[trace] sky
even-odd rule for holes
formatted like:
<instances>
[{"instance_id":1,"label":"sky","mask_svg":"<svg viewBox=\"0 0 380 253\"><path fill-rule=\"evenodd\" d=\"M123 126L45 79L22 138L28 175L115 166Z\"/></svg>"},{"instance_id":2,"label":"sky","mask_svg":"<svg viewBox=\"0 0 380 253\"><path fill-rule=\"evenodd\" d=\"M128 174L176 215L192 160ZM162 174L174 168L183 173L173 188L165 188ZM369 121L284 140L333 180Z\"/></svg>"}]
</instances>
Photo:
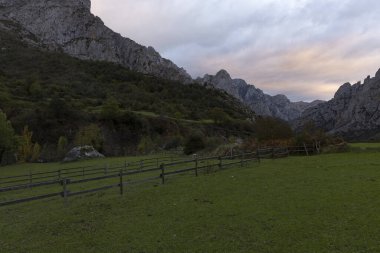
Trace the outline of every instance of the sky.
<instances>
[{"instance_id":1,"label":"sky","mask_svg":"<svg viewBox=\"0 0 380 253\"><path fill-rule=\"evenodd\" d=\"M272 95L285 94L293 101L311 101L317 99L327 100L333 97L339 86L346 82L356 83L369 75L373 76L380 67L380 0L216 0L92 0L92 12L103 20L107 26L124 36L146 46L153 46L162 56L171 60L195 78L206 74L214 74L221 69L227 70L233 78L240 78Z\"/></svg>"}]
</instances>

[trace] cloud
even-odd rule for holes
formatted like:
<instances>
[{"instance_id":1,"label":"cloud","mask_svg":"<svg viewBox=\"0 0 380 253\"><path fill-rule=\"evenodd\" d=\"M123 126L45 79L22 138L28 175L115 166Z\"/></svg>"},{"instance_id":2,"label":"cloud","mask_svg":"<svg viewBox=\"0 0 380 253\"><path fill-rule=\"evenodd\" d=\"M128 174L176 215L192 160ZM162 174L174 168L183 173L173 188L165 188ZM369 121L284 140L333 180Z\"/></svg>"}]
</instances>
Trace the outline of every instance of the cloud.
<instances>
[{"instance_id":1,"label":"cloud","mask_svg":"<svg viewBox=\"0 0 380 253\"><path fill-rule=\"evenodd\" d=\"M184 67L194 77L209 73L215 73L220 69L227 69L233 76L241 78L270 94L284 93L294 100L330 99L341 84L347 81L354 82L377 70L380 66L380 34L378 29L380 1L374 0L322 0L318 1L308 0L273 0L259 1L237 0L202 1L198 0L187 1L179 0L93 0L93 12L102 18L108 26L125 36L145 45L152 45L165 57Z\"/></svg>"}]
</instances>

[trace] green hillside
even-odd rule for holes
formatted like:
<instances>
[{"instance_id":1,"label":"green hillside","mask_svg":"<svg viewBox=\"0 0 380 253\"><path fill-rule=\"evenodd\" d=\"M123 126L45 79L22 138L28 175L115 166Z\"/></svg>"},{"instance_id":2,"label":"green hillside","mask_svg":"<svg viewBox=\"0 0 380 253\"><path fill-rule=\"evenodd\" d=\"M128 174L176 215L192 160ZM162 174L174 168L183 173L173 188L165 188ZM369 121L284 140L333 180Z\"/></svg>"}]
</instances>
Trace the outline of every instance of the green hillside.
<instances>
[{"instance_id":1,"label":"green hillside","mask_svg":"<svg viewBox=\"0 0 380 253\"><path fill-rule=\"evenodd\" d=\"M17 133L20 134L24 126L28 125L33 134L33 140L41 145L46 158L55 156L47 153L55 150L59 137L68 138L69 146L78 142L78 135L89 135L81 139L94 139L95 146L108 155L120 155L136 152L143 139L148 146L173 147L182 142L186 137L195 132L206 137L217 135L239 135L243 131L252 132L252 124L249 119L253 118L253 113L232 97L221 91L204 87L196 84L186 85L130 71L120 66L110 63L79 60L58 52L54 53L31 47L20 41L17 35L4 31L0 31L0 109L6 113ZM215 123L219 125L223 124L223 131L216 130Z\"/></svg>"}]
</instances>

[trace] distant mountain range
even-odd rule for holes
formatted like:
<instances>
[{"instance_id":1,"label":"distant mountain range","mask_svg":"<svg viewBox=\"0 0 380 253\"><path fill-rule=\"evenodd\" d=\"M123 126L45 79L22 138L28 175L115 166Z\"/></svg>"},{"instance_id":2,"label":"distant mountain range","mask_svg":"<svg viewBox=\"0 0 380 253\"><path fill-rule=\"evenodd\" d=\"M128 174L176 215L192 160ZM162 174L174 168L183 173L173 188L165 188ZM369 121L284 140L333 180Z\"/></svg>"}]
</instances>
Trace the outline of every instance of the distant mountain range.
<instances>
[{"instance_id":1,"label":"distant mountain range","mask_svg":"<svg viewBox=\"0 0 380 253\"><path fill-rule=\"evenodd\" d=\"M272 96L265 94L262 90L258 89L253 85L247 84L243 79L232 79L228 72L225 70L221 70L215 75L206 75L202 78L198 78L196 81L201 84L224 90L238 99L247 105L259 115L276 117L287 121L291 121L300 117L303 111L324 102L319 100L310 103L302 102L292 102L284 95L280 95Z\"/></svg>"},{"instance_id":2,"label":"distant mountain range","mask_svg":"<svg viewBox=\"0 0 380 253\"><path fill-rule=\"evenodd\" d=\"M344 136L353 139L361 139L376 138L380 123L379 103L380 99L380 76L379 71L374 78L367 78L363 84L346 84L341 87L331 101L326 102L317 100L311 103L301 102L292 102L284 95L271 96L266 94L261 90L241 79L232 79L226 70L219 71L216 75L209 75L193 80L187 72L169 60L162 58L154 48L140 45L130 39L126 38L106 27L100 18L93 15L90 10L91 0L0 0L0 29L17 30L23 40L32 45L49 50L61 51L75 57L86 60L107 61L119 64L131 70L187 84L196 82L205 86L223 90L247 105L258 115L264 115L276 117L291 122L296 129L306 122L313 121L315 125L324 129L330 133Z\"/></svg>"}]
</instances>

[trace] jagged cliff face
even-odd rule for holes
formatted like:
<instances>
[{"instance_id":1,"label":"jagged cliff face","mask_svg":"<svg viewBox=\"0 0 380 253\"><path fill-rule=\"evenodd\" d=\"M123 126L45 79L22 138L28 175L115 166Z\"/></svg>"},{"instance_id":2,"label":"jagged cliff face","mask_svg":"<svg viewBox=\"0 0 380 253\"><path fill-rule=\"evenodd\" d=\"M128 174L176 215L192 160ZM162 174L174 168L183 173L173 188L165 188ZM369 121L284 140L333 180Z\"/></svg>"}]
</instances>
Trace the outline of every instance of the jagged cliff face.
<instances>
[{"instance_id":1,"label":"jagged cliff face","mask_svg":"<svg viewBox=\"0 0 380 253\"><path fill-rule=\"evenodd\" d=\"M299 128L306 122L313 122L317 126L332 134L341 136L351 140L357 140L380 139L380 69L373 78L367 77L363 84L359 83L352 85L349 83L342 85L336 93L333 99L325 103L309 109L305 111L300 119L296 121L296 127Z\"/></svg>"},{"instance_id":2,"label":"jagged cliff face","mask_svg":"<svg viewBox=\"0 0 380 253\"><path fill-rule=\"evenodd\" d=\"M91 5L91 0L0 0L0 20L5 21L12 21L19 25L28 32L36 36L45 47L56 50L61 50L70 55L81 59L106 61L118 63L128 68L136 71L187 83L192 82L191 78L184 69L178 67L170 61L161 57L152 47L145 47L140 45L129 39L123 37L105 26L101 19L92 15L90 11Z\"/></svg>"},{"instance_id":3,"label":"jagged cliff face","mask_svg":"<svg viewBox=\"0 0 380 253\"><path fill-rule=\"evenodd\" d=\"M300 117L303 111L308 108L317 105L323 101L315 101L311 103L302 102L292 103L287 97L283 95L271 96L266 94L261 90L252 85L247 84L243 79L232 79L228 72L224 70L220 70L215 76L211 75L206 75L202 78L198 78L196 82L206 85L221 89L234 96L247 105L258 115L270 116L279 118L288 121L290 121Z\"/></svg>"}]
</instances>

